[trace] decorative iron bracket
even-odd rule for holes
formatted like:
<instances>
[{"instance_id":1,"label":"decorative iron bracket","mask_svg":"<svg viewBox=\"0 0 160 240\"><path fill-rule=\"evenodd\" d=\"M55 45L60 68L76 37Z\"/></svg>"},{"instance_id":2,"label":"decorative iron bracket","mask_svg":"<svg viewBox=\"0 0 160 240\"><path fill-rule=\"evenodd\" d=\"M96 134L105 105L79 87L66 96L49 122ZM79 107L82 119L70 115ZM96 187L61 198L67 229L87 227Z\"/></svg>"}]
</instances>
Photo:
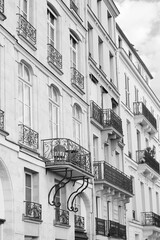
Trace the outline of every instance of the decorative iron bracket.
<instances>
[{"instance_id":1,"label":"decorative iron bracket","mask_svg":"<svg viewBox=\"0 0 160 240\"><path fill-rule=\"evenodd\" d=\"M88 181L85 181L85 177L83 177L83 181L81 185L79 185L81 186L77 188L77 190L71 193L67 201L67 208L69 211L78 212L78 208L73 206L74 204L75 198L80 194L87 188L89 183L89 179L87 178L86 180ZM76 181L76 179L73 184L74 187ZM69 207L69 205L71 199L71 203Z\"/></svg>"},{"instance_id":2,"label":"decorative iron bracket","mask_svg":"<svg viewBox=\"0 0 160 240\"><path fill-rule=\"evenodd\" d=\"M72 178L72 171L70 171L70 175L69 179L65 182L63 182L66 178L67 180L67 176L68 172L66 167L65 172L65 174L63 178L58 183L53 185L53 186L50 190L48 194L48 202L51 206L60 207L61 205L61 203L59 202L56 203L55 198L56 200L56 196L61 188L64 188L66 184L70 182ZM51 202L51 194L54 188L55 190L56 186L58 187L53 196L53 200Z\"/></svg>"}]
</instances>

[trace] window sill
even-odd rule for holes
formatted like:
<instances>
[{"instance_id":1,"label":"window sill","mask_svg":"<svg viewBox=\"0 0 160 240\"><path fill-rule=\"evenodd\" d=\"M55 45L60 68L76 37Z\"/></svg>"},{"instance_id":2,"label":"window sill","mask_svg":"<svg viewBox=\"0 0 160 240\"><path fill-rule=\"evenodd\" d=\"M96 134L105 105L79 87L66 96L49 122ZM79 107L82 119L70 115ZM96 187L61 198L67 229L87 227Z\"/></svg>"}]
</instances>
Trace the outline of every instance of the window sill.
<instances>
[{"instance_id":1,"label":"window sill","mask_svg":"<svg viewBox=\"0 0 160 240\"><path fill-rule=\"evenodd\" d=\"M36 51L37 50L36 46L32 44L29 40L26 39L28 38L26 38L21 34L18 33L19 38L25 42L32 50Z\"/></svg>"},{"instance_id":2,"label":"window sill","mask_svg":"<svg viewBox=\"0 0 160 240\"><path fill-rule=\"evenodd\" d=\"M31 218L33 217L28 217L23 214L22 216L22 220L25 222L36 223L37 224L41 224L43 221L39 219Z\"/></svg>"},{"instance_id":3,"label":"window sill","mask_svg":"<svg viewBox=\"0 0 160 240\"><path fill-rule=\"evenodd\" d=\"M0 20L3 21L7 18L6 17L1 11L0 13Z\"/></svg>"},{"instance_id":4,"label":"window sill","mask_svg":"<svg viewBox=\"0 0 160 240\"><path fill-rule=\"evenodd\" d=\"M84 95L86 93L81 89L76 85L77 84L72 83L72 85L80 94Z\"/></svg>"},{"instance_id":5,"label":"window sill","mask_svg":"<svg viewBox=\"0 0 160 240\"><path fill-rule=\"evenodd\" d=\"M2 129L0 129L0 135L4 136L5 137L9 135L9 133Z\"/></svg>"},{"instance_id":6,"label":"window sill","mask_svg":"<svg viewBox=\"0 0 160 240\"><path fill-rule=\"evenodd\" d=\"M55 222L54 225L54 226L62 228L68 229L72 226L65 224L63 224L59 222Z\"/></svg>"},{"instance_id":7,"label":"window sill","mask_svg":"<svg viewBox=\"0 0 160 240\"><path fill-rule=\"evenodd\" d=\"M59 75L63 75L63 71L60 69L50 61L48 59L48 63Z\"/></svg>"}]
</instances>

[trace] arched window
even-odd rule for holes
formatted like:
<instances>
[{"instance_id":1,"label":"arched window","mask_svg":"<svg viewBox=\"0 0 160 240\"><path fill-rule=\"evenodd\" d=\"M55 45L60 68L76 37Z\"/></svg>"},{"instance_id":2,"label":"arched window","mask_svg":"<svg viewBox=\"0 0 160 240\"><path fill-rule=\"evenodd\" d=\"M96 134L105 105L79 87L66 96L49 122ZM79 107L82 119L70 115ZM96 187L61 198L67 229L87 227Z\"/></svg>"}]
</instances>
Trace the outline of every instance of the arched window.
<instances>
[{"instance_id":1,"label":"arched window","mask_svg":"<svg viewBox=\"0 0 160 240\"><path fill-rule=\"evenodd\" d=\"M82 111L80 106L76 104L74 104L73 109L73 137L75 142L79 144L80 144L81 140L81 136L82 120Z\"/></svg>"},{"instance_id":2,"label":"arched window","mask_svg":"<svg viewBox=\"0 0 160 240\"><path fill-rule=\"evenodd\" d=\"M32 88L31 81L31 72L28 66L22 62L19 65L19 73L18 90L18 108L19 122L24 124L30 127L31 125L31 92Z\"/></svg>"},{"instance_id":3,"label":"arched window","mask_svg":"<svg viewBox=\"0 0 160 240\"><path fill-rule=\"evenodd\" d=\"M58 137L59 129L59 93L58 89L54 86L50 86L49 91L49 124L50 136L54 138Z\"/></svg>"}]
</instances>

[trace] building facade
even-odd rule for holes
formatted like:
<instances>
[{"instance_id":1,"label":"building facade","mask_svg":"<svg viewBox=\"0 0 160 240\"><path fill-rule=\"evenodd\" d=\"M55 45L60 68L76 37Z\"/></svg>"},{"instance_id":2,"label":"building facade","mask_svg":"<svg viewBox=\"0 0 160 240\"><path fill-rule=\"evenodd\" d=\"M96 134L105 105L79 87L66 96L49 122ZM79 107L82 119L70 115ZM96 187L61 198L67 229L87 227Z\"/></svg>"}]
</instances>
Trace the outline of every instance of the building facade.
<instances>
[{"instance_id":1,"label":"building facade","mask_svg":"<svg viewBox=\"0 0 160 240\"><path fill-rule=\"evenodd\" d=\"M150 88L151 74L116 22L119 12L113 0L90 0L86 1L70 0L51 0L47 1L39 0L1 0L0 5L0 151L0 240L40 240L44 239L67 240L71 239L80 240L127 239L132 240L159 239L159 162L159 128L160 102Z\"/></svg>"}]
</instances>

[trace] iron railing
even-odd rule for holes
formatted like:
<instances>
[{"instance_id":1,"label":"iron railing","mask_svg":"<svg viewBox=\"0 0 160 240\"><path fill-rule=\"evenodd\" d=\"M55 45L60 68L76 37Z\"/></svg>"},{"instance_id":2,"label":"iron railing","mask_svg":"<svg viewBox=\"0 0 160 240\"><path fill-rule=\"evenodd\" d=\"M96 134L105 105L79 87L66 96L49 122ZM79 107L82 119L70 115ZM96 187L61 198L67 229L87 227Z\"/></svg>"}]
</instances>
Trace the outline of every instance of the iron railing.
<instances>
[{"instance_id":1,"label":"iron railing","mask_svg":"<svg viewBox=\"0 0 160 240\"><path fill-rule=\"evenodd\" d=\"M0 129L3 130L4 130L4 111L0 110Z\"/></svg>"},{"instance_id":2,"label":"iron railing","mask_svg":"<svg viewBox=\"0 0 160 240\"><path fill-rule=\"evenodd\" d=\"M111 109L102 109L93 101L91 101L91 117L96 121L104 127L102 128L112 127L116 130L121 134L123 134L122 123L122 121L120 117Z\"/></svg>"},{"instance_id":3,"label":"iron railing","mask_svg":"<svg viewBox=\"0 0 160 240\"><path fill-rule=\"evenodd\" d=\"M159 163L157 162L153 156L151 156L151 154L145 150L138 150L137 152L136 150L137 158L137 163L139 164L143 164L145 163L155 171L158 173L159 173L160 167L159 168Z\"/></svg>"},{"instance_id":4,"label":"iron railing","mask_svg":"<svg viewBox=\"0 0 160 240\"><path fill-rule=\"evenodd\" d=\"M56 223L64 225L69 225L69 211L64 210L62 209L56 208L55 211L55 219Z\"/></svg>"},{"instance_id":5,"label":"iron railing","mask_svg":"<svg viewBox=\"0 0 160 240\"><path fill-rule=\"evenodd\" d=\"M160 216L152 212L142 212L142 225L145 226L153 226L160 227Z\"/></svg>"},{"instance_id":6,"label":"iron railing","mask_svg":"<svg viewBox=\"0 0 160 240\"><path fill-rule=\"evenodd\" d=\"M77 215L75 215L75 220L74 218L75 222L75 228L83 229L84 231L84 217Z\"/></svg>"},{"instance_id":7,"label":"iron railing","mask_svg":"<svg viewBox=\"0 0 160 240\"><path fill-rule=\"evenodd\" d=\"M84 77L76 68L72 67L71 68L71 83L77 86L79 89L83 90L84 88Z\"/></svg>"},{"instance_id":8,"label":"iron railing","mask_svg":"<svg viewBox=\"0 0 160 240\"><path fill-rule=\"evenodd\" d=\"M24 217L29 218L35 220L41 221L42 217L42 205L38 203L28 201L24 201L25 208L25 212Z\"/></svg>"},{"instance_id":9,"label":"iron railing","mask_svg":"<svg viewBox=\"0 0 160 240\"><path fill-rule=\"evenodd\" d=\"M0 13L4 13L4 0L0 0Z\"/></svg>"},{"instance_id":10,"label":"iron railing","mask_svg":"<svg viewBox=\"0 0 160 240\"><path fill-rule=\"evenodd\" d=\"M157 131L157 123L156 119L153 115L144 104L143 102L134 102L133 105L133 111L134 115L143 115L150 123Z\"/></svg>"},{"instance_id":11,"label":"iron railing","mask_svg":"<svg viewBox=\"0 0 160 240\"><path fill-rule=\"evenodd\" d=\"M102 181L100 180L106 181L111 184L115 185L115 186L120 188L130 193L131 194L133 194L132 179L122 172L111 165L103 161L96 161L98 162L94 162L94 171L95 181Z\"/></svg>"},{"instance_id":12,"label":"iron railing","mask_svg":"<svg viewBox=\"0 0 160 240\"><path fill-rule=\"evenodd\" d=\"M62 69L62 55L55 49L53 45L49 44L48 45L48 55L47 59L49 64L52 64L56 66L57 68Z\"/></svg>"},{"instance_id":13,"label":"iron railing","mask_svg":"<svg viewBox=\"0 0 160 240\"><path fill-rule=\"evenodd\" d=\"M70 0L70 9L72 9L77 13L78 12L78 8L74 1L72 0Z\"/></svg>"},{"instance_id":14,"label":"iron railing","mask_svg":"<svg viewBox=\"0 0 160 240\"><path fill-rule=\"evenodd\" d=\"M22 36L27 40L34 45L36 44L36 29L27 21L25 17L24 18L21 14L17 14L19 18L18 21L18 25L17 29L18 35L21 35Z\"/></svg>"},{"instance_id":15,"label":"iron railing","mask_svg":"<svg viewBox=\"0 0 160 240\"><path fill-rule=\"evenodd\" d=\"M121 224L120 223L109 220L99 219L101 218L96 218L96 235L100 235L110 237L117 238L126 239L126 226Z\"/></svg>"},{"instance_id":16,"label":"iron railing","mask_svg":"<svg viewBox=\"0 0 160 240\"><path fill-rule=\"evenodd\" d=\"M39 134L35 131L28 127L23 124L19 124L18 127L19 125L19 143L33 149L33 150L37 150L39 146Z\"/></svg>"},{"instance_id":17,"label":"iron railing","mask_svg":"<svg viewBox=\"0 0 160 240\"><path fill-rule=\"evenodd\" d=\"M55 138L51 139L48 139L42 140L43 144L43 157L46 162L46 165L52 165L61 164L70 163L80 168L89 173L91 173L91 159L90 152L78 144L71 140L66 138Z\"/></svg>"}]
</instances>

